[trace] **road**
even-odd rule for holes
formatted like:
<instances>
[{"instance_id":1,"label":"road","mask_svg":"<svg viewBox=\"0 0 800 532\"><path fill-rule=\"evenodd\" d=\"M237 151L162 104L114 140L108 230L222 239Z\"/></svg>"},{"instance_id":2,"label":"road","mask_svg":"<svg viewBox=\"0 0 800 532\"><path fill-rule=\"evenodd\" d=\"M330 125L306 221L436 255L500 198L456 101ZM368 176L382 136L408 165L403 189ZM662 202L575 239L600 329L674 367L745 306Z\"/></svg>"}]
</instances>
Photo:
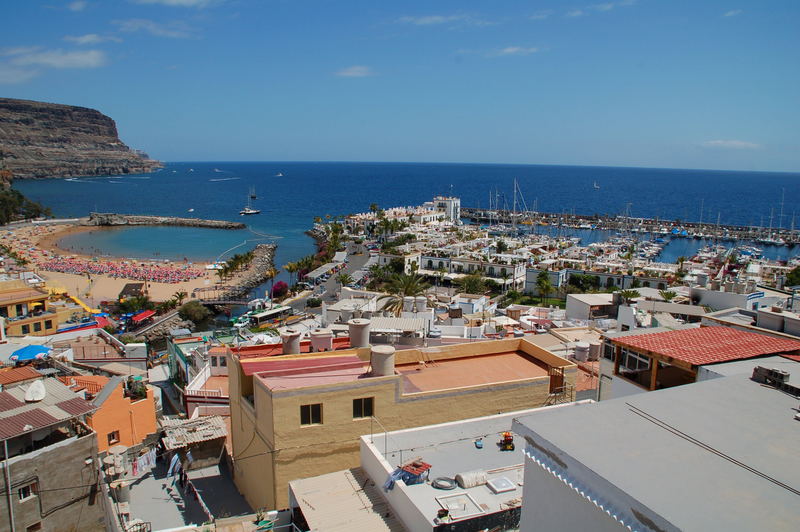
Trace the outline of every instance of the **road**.
<instances>
[{"instance_id":1,"label":"road","mask_svg":"<svg viewBox=\"0 0 800 532\"><path fill-rule=\"evenodd\" d=\"M352 275L363 267L369 259L369 254L363 245L357 245L351 242L347 246L346 250L348 254L348 262L344 268L325 282L315 287L313 297L320 297L325 301L331 303L337 300L336 294L340 287L336 279L339 273L346 273ZM305 306L306 301L311 294L307 296L294 301L289 305L295 309L295 313L308 312L319 314L321 309L306 309Z\"/></svg>"}]
</instances>

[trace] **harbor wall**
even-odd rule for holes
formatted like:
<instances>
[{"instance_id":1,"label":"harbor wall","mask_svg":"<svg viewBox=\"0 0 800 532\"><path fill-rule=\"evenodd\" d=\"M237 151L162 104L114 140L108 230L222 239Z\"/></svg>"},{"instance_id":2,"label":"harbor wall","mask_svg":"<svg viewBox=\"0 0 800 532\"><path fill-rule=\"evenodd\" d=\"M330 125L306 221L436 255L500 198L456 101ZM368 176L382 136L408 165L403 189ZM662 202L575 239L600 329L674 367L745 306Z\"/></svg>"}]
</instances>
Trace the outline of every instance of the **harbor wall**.
<instances>
[{"instance_id":1,"label":"harbor wall","mask_svg":"<svg viewBox=\"0 0 800 532\"><path fill-rule=\"evenodd\" d=\"M222 220L213 220L194 218L187 218L167 216L130 215L114 213L100 213L92 212L89 217L81 222L81 225L96 226L116 226L149 225L179 226L224 229L244 229L246 225L240 222L234 222Z\"/></svg>"}]
</instances>

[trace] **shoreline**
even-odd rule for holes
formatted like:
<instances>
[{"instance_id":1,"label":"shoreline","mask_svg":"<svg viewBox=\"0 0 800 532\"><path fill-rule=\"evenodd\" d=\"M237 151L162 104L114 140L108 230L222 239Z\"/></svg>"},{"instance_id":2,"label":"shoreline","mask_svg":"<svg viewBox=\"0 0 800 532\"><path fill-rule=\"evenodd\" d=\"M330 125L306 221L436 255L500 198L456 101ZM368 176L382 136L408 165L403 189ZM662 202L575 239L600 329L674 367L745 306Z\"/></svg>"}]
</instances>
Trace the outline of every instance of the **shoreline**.
<instances>
[{"instance_id":1,"label":"shoreline","mask_svg":"<svg viewBox=\"0 0 800 532\"><path fill-rule=\"evenodd\" d=\"M215 269L209 269L211 261L187 261L149 258L145 259L123 256L95 256L62 247L58 243L65 237L86 232L114 230L118 227L103 227L83 225L79 223L33 224L16 227L6 226L0 236L0 242L30 262L23 268L32 270L45 280L49 288L58 289L80 298L94 307L98 307L100 302L116 300L124 285L130 283L144 283L149 297L156 302L169 300L178 292L192 293L202 289L208 289L221 285ZM117 275L117 268L138 268L148 268L175 273L186 272L191 278L175 282L144 281ZM79 264L90 264L94 266L107 266L114 270L112 274L87 272L71 273L44 269L39 265L52 260L65 261L75 261ZM250 276L249 268L228 280L224 286L237 286ZM271 261L275 252L269 254Z\"/></svg>"}]
</instances>

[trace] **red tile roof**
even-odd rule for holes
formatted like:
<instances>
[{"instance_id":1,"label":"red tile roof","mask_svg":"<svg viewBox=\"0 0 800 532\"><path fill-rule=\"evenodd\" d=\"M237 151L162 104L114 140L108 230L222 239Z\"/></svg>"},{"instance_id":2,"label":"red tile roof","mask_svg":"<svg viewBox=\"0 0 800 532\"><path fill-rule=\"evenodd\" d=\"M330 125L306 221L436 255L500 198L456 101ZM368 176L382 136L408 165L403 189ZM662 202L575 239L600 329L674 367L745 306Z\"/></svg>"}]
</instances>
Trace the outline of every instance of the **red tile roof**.
<instances>
[{"instance_id":1,"label":"red tile roof","mask_svg":"<svg viewBox=\"0 0 800 532\"><path fill-rule=\"evenodd\" d=\"M252 375L256 373L272 376L306 373L348 368L361 368L366 364L354 355L346 355L342 356L330 356L310 357L287 359L283 357L268 357L264 359L250 361L246 360L241 361L242 369L245 375Z\"/></svg>"},{"instance_id":2,"label":"red tile roof","mask_svg":"<svg viewBox=\"0 0 800 532\"><path fill-rule=\"evenodd\" d=\"M728 361L745 359L772 354L800 352L800 341L779 338L722 326L712 326L699 328L629 336L612 339L614 344L640 351L646 351L697 366Z\"/></svg>"},{"instance_id":3,"label":"red tile roof","mask_svg":"<svg viewBox=\"0 0 800 532\"><path fill-rule=\"evenodd\" d=\"M20 367L0 369L0 385L6 385L23 381L40 378L42 375L30 366L24 366Z\"/></svg>"},{"instance_id":4,"label":"red tile roof","mask_svg":"<svg viewBox=\"0 0 800 532\"><path fill-rule=\"evenodd\" d=\"M0 412L11 410L25 405L10 394L6 392L0 392Z\"/></svg>"},{"instance_id":5,"label":"red tile roof","mask_svg":"<svg viewBox=\"0 0 800 532\"><path fill-rule=\"evenodd\" d=\"M276 344L261 344L248 346L236 347L232 348L233 352L238 354L241 360L245 360L249 357L257 357L283 355L281 342ZM333 350L345 350L351 348L349 337L332 338ZM301 353L307 353L311 352L311 340L303 340L300 345Z\"/></svg>"},{"instance_id":6,"label":"red tile roof","mask_svg":"<svg viewBox=\"0 0 800 532\"><path fill-rule=\"evenodd\" d=\"M37 408L20 413L3 419L0 425L0 440L5 440L14 437L28 431L35 430L57 423L60 421L41 409ZM25 427L29 425L31 427L26 431Z\"/></svg>"},{"instance_id":7,"label":"red tile roof","mask_svg":"<svg viewBox=\"0 0 800 532\"><path fill-rule=\"evenodd\" d=\"M86 400L79 398L73 398L68 400L56 403L57 407L71 415L76 416L82 415L98 409Z\"/></svg>"}]
</instances>

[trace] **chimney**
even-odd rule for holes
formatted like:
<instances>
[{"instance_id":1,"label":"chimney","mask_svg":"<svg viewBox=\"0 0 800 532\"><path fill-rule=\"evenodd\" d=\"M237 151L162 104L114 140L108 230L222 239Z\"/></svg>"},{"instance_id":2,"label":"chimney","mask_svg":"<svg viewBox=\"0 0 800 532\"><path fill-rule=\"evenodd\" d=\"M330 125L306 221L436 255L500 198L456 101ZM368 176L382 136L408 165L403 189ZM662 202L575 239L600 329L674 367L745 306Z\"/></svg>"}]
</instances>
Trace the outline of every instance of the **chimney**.
<instances>
[{"instance_id":1,"label":"chimney","mask_svg":"<svg viewBox=\"0 0 800 532\"><path fill-rule=\"evenodd\" d=\"M292 329L288 329L283 333L281 334L282 346L282 354L301 354L300 343L300 339L301 333Z\"/></svg>"},{"instance_id":2,"label":"chimney","mask_svg":"<svg viewBox=\"0 0 800 532\"><path fill-rule=\"evenodd\" d=\"M355 348L364 347L368 347L370 344L370 320L359 318L348 320L351 347Z\"/></svg>"}]
</instances>

